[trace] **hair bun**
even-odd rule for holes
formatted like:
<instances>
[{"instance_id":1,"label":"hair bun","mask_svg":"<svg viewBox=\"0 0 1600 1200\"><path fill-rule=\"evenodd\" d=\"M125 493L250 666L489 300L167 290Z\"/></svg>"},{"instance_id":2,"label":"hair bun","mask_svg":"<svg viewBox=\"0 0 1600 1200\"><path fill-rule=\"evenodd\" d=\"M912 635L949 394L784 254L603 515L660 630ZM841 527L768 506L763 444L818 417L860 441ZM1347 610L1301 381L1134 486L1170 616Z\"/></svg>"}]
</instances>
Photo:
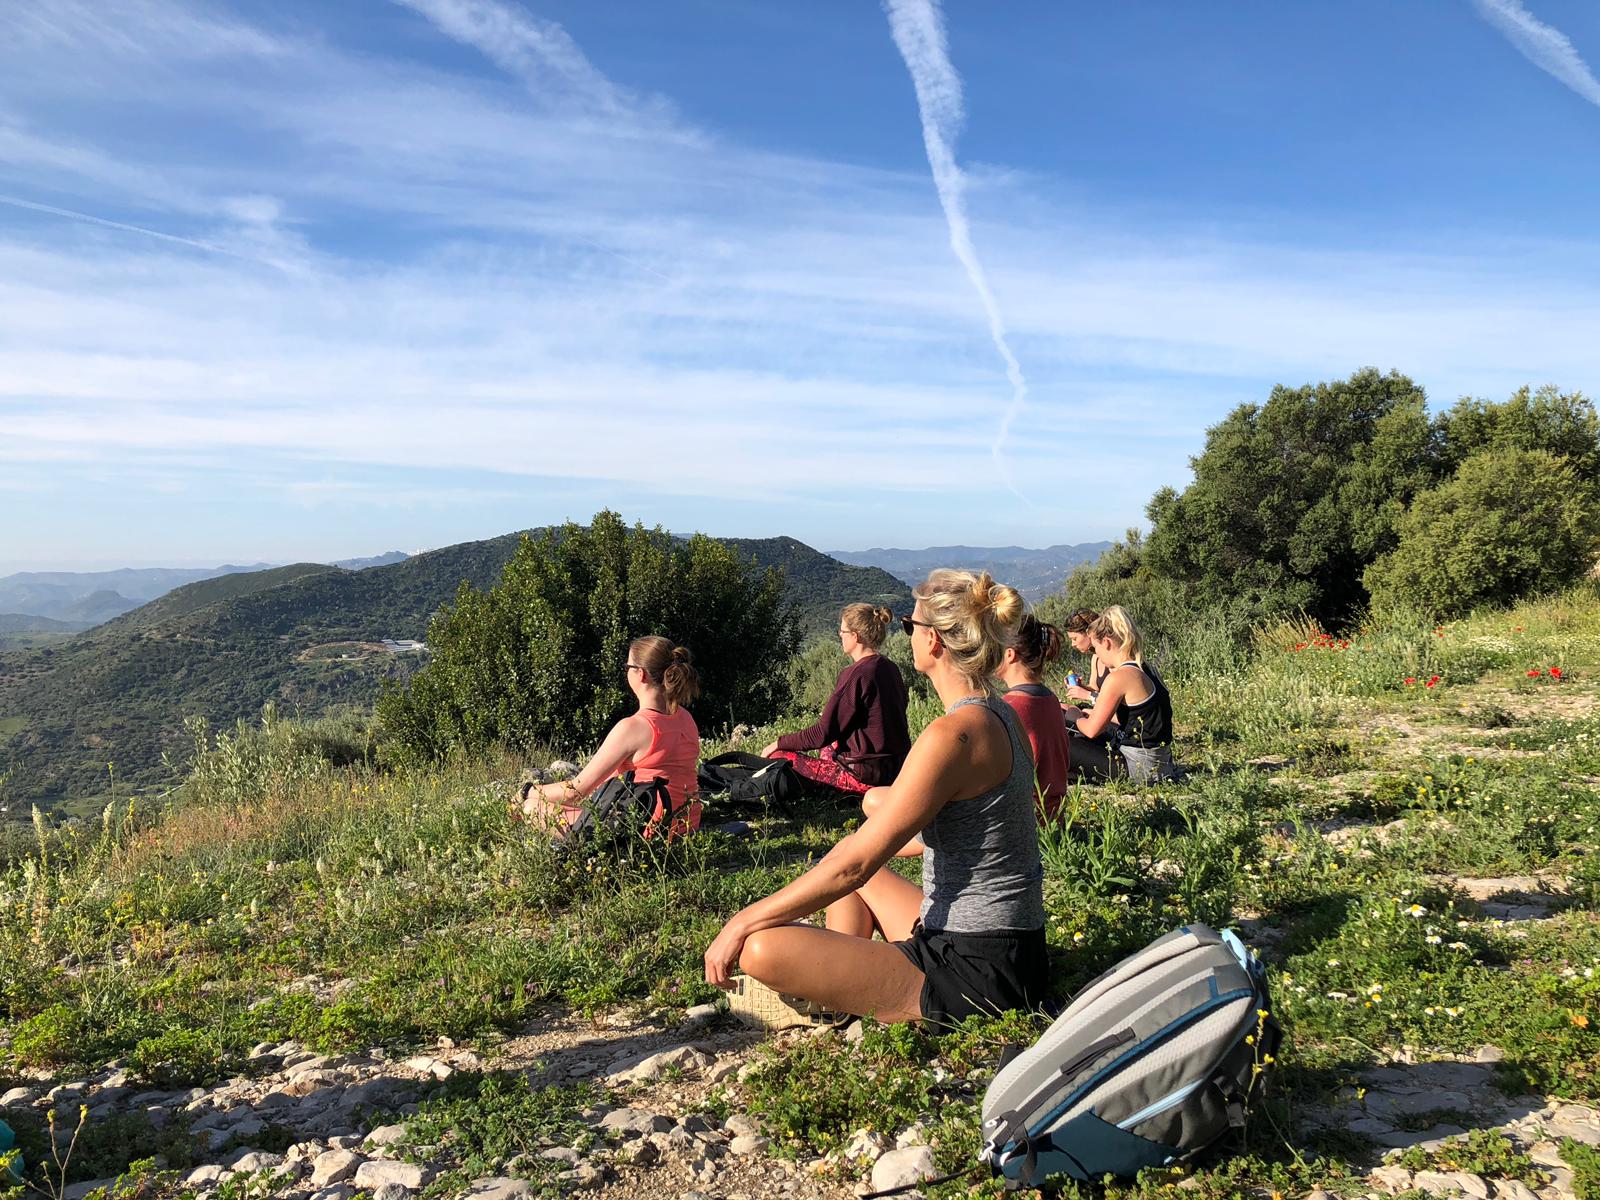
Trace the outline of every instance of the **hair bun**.
<instances>
[{"instance_id":1,"label":"hair bun","mask_svg":"<svg viewBox=\"0 0 1600 1200\"><path fill-rule=\"evenodd\" d=\"M691 654L687 647L679 645L674 647L671 653L671 658L674 663L681 663L686 664L691 661Z\"/></svg>"}]
</instances>

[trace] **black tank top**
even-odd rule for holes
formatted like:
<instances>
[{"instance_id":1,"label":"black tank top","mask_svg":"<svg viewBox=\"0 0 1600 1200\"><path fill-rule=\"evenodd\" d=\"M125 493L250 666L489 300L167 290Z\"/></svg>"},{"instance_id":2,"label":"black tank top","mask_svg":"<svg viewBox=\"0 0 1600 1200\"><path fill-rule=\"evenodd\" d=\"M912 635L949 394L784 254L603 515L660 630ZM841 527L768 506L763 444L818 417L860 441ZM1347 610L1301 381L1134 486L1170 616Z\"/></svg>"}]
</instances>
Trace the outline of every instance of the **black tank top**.
<instances>
[{"instance_id":1,"label":"black tank top","mask_svg":"<svg viewBox=\"0 0 1600 1200\"><path fill-rule=\"evenodd\" d=\"M1153 670L1137 662L1131 661L1120 665L1132 665L1138 667L1151 683L1151 694L1139 704L1129 704L1125 698L1120 699L1115 713L1122 731L1121 741L1125 745L1137 747L1155 747L1169 745L1172 740L1172 711L1170 694L1164 684Z\"/></svg>"}]
</instances>

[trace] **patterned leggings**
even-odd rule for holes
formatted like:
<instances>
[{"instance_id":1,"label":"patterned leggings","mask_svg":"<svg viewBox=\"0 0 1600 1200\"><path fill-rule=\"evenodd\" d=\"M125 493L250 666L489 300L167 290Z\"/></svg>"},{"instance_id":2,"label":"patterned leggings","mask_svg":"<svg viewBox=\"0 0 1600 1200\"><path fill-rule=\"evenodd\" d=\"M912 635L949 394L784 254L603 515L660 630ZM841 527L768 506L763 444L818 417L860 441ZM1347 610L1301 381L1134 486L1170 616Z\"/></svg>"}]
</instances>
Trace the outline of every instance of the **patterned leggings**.
<instances>
[{"instance_id":1,"label":"patterned leggings","mask_svg":"<svg viewBox=\"0 0 1600 1200\"><path fill-rule=\"evenodd\" d=\"M816 755L778 750L770 757L789 760L803 778L850 793L861 794L868 790L869 785L860 781L836 762L832 747L825 747Z\"/></svg>"}]
</instances>

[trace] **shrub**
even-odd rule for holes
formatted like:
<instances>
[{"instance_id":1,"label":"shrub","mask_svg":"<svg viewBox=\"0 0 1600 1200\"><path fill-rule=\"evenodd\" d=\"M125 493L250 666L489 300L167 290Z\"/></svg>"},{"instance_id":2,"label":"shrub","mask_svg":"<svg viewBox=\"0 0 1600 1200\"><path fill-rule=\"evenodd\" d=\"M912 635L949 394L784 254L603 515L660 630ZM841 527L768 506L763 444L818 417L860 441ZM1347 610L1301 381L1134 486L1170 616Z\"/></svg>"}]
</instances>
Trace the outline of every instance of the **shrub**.
<instances>
[{"instance_id":1,"label":"shrub","mask_svg":"<svg viewBox=\"0 0 1600 1200\"><path fill-rule=\"evenodd\" d=\"M549 745L573 749L595 744L628 707L623 668L631 639L657 633L691 648L704 691L695 711L701 723L769 720L786 700L784 665L798 643L793 616L783 605L781 571L758 572L726 546L699 534L685 541L636 525L631 531L614 512L601 512L587 528L571 524L523 538L498 584L481 592L464 582L455 601L429 624L430 663L403 688L390 688L378 703L379 719L404 760L437 761L455 751L480 752L494 746Z\"/></svg>"},{"instance_id":2,"label":"shrub","mask_svg":"<svg viewBox=\"0 0 1600 1200\"><path fill-rule=\"evenodd\" d=\"M1466 459L1452 480L1420 495L1401 521L1398 547L1368 568L1364 577L1377 605L1407 604L1444 616L1460 615L1476 606L1509 603L1526 595L1558 589L1579 579L1594 561L1600 517L1594 494L1568 462L1542 450L1496 449Z\"/></svg>"}]
</instances>

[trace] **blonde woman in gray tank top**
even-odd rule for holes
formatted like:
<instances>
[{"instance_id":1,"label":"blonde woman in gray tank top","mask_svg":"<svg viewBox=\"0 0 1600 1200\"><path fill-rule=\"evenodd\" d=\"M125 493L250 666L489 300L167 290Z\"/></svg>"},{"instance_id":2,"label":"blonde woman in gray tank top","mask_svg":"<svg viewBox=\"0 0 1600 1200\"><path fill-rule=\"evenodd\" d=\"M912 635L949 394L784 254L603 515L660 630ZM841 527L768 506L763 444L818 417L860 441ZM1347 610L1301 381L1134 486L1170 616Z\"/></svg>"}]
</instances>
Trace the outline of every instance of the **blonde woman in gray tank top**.
<instances>
[{"instance_id":1,"label":"blonde woman in gray tank top","mask_svg":"<svg viewBox=\"0 0 1600 1200\"><path fill-rule=\"evenodd\" d=\"M799 879L732 917L704 954L706 981L728 989L736 967L779 992L804 997L835 1011L874 1016L881 1021L951 1022L975 1012L1037 1006L1043 999L1045 975L1042 886L1034 812L1033 769L1028 742L1009 706L989 699L986 683L1024 614L1020 595L983 574L940 570L914 590L917 606L903 622L911 637L914 665L932 684L947 710L919 736L894 784L870 790L863 801L866 820ZM922 889L886 868L889 858L915 852L924 856ZM795 923L826 910L826 929Z\"/></svg>"}]
</instances>

